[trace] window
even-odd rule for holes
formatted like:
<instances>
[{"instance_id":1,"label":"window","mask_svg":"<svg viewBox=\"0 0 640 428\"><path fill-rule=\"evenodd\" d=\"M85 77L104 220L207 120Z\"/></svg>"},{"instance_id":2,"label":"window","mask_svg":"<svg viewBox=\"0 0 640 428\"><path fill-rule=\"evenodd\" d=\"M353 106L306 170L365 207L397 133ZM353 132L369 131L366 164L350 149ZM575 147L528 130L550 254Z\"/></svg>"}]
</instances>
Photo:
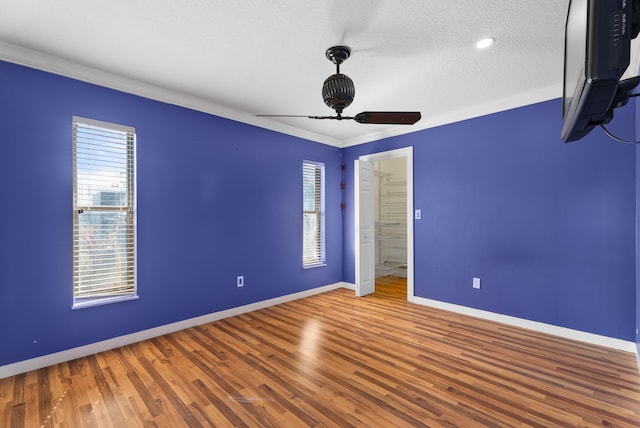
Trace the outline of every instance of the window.
<instances>
[{"instance_id":1,"label":"window","mask_svg":"<svg viewBox=\"0 0 640 428\"><path fill-rule=\"evenodd\" d=\"M325 169L324 164L310 161L303 161L303 169L303 267L311 267L324 265L325 261L325 233L324 210L325 206L324 193L324 188L325 184L324 173Z\"/></svg>"},{"instance_id":2,"label":"window","mask_svg":"<svg viewBox=\"0 0 640 428\"><path fill-rule=\"evenodd\" d=\"M77 308L137 298L135 263L136 259L135 132L135 128L77 117L73 117L72 131L73 179L73 307Z\"/></svg>"}]
</instances>

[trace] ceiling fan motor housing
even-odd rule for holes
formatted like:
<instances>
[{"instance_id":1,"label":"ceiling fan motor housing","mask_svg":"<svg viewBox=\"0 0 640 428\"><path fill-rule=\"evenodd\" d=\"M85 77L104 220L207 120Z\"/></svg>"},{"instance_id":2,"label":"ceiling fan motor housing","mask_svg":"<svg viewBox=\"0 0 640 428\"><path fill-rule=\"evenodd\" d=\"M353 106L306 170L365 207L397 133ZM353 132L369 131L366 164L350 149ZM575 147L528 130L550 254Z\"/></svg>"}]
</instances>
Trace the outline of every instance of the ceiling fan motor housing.
<instances>
[{"instance_id":1,"label":"ceiling fan motor housing","mask_svg":"<svg viewBox=\"0 0 640 428\"><path fill-rule=\"evenodd\" d=\"M337 114L341 114L344 108L348 107L352 102L355 96L355 87L353 81L346 74L337 73L328 77L324 82L322 90L323 99L326 105L335 110Z\"/></svg>"}]
</instances>

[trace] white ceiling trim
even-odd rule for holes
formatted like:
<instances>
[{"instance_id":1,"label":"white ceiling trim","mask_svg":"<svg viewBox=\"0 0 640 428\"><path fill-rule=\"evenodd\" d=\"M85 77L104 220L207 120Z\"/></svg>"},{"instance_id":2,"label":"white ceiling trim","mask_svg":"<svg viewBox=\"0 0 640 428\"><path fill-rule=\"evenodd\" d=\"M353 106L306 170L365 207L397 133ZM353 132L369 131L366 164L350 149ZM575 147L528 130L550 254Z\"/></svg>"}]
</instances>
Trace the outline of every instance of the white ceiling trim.
<instances>
[{"instance_id":1,"label":"white ceiling trim","mask_svg":"<svg viewBox=\"0 0 640 428\"><path fill-rule=\"evenodd\" d=\"M562 96L562 84L554 85L526 93L520 93L494 102L477 105L463 106L453 112L431 117L423 117L419 123L410 127L399 126L343 140L258 117L196 97L104 71L46 54L0 41L0 59L44 71L128 93L170 104L176 105L263 128L340 148L347 147L419 131L497 112L558 98ZM633 50L632 65L638 61L637 50Z\"/></svg>"},{"instance_id":2,"label":"white ceiling trim","mask_svg":"<svg viewBox=\"0 0 640 428\"><path fill-rule=\"evenodd\" d=\"M120 91L150 99L191 109L248 124L336 147L342 147L342 143L339 139L290 126L258 117L199 98L129 78L110 73L53 56L0 41L0 59L21 65Z\"/></svg>"},{"instance_id":3,"label":"white ceiling trim","mask_svg":"<svg viewBox=\"0 0 640 428\"><path fill-rule=\"evenodd\" d=\"M318 1L280 0L269 2L235 1L231 2L156 0L87 2L79 0L0 0L0 59L74 79L331 146L346 147L415 132L552 99L562 97L563 38L569 0L549 0L522 2L453 0L446 2L415 0L386 0ZM322 53L335 43L350 46L355 57L348 62L345 71L357 82L358 96L350 107L354 111L421 111L424 118L413 126L373 125L280 117L259 117L254 114L317 114L318 110L328 113L319 96L320 83L334 68ZM640 57L636 38L627 78L640 70ZM490 35L497 43L481 52L473 46L477 40Z\"/></svg>"},{"instance_id":4,"label":"white ceiling trim","mask_svg":"<svg viewBox=\"0 0 640 428\"><path fill-rule=\"evenodd\" d=\"M563 88L561 84L553 85L533 91L519 93L493 102L464 106L453 112L446 112L441 115L428 117L424 117L416 124L409 128L400 126L387 129L389 130L354 138L344 139L342 147L347 147L381 139L423 130L495 113L542 102L561 97ZM560 138L560 129L558 129L558 138ZM557 114L562 115L561 110Z\"/></svg>"}]
</instances>

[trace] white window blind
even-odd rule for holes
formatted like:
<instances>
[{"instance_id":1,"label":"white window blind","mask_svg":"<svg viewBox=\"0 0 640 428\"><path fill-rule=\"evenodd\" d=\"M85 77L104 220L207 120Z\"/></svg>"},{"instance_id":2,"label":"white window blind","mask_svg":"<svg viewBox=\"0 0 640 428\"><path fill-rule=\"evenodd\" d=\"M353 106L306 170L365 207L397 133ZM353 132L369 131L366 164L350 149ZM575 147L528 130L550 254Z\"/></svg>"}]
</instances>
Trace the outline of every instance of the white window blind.
<instances>
[{"instance_id":1,"label":"white window blind","mask_svg":"<svg viewBox=\"0 0 640 428\"><path fill-rule=\"evenodd\" d=\"M324 164L311 161L303 161L303 169L303 267L311 267L325 264L325 232L324 211L325 207L324 190L325 184L324 171L325 169Z\"/></svg>"},{"instance_id":2,"label":"white window blind","mask_svg":"<svg viewBox=\"0 0 640 428\"><path fill-rule=\"evenodd\" d=\"M135 129L131 127L92 120L74 116L72 128L73 183L73 307L88 306L137 297L135 262L136 258L135 165Z\"/></svg>"}]
</instances>

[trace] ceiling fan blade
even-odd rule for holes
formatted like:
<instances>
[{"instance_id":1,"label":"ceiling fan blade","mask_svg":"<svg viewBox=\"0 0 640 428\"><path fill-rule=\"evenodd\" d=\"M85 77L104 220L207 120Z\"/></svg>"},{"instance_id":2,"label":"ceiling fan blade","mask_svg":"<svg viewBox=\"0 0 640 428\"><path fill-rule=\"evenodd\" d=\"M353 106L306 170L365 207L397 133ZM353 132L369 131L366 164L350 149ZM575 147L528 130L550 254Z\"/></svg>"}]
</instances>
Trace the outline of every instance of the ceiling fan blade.
<instances>
[{"instance_id":1,"label":"ceiling fan blade","mask_svg":"<svg viewBox=\"0 0 640 428\"><path fill-rule=\"evenodd\" d=\"M364 112L357 114L354 118L355 122L366 124L389 124L408 125L412 125L421 119L421 112L391 112L373 111L371 112Z\"/></svg>"},{"instance_id":2,"label":"ceiling fan blade","mask_svg":"<svg viewBox=\"0 0 640 428\"><path fill-rule=\"evenodd\" d=\"M344 116L340 115L330 116L293 115L254 115L258 117L294 117L314 119L328 119L341 121L342 120L354 120L359 123L366 124L379 124L402 125L412 125L421 119L421 112L390 112L374 111L372 112L362 112L354 116Z\"/></svg>"},{"instance_id":3,"label":"ceiling fan blade","mask_svg":"<svg viewBox=\"0 0 640 428\"><path fill-rule=\"evenodd\" d=\"M309 118L312 116L304 115L290 115L272 114L258 114L253 116L258 117L294 117Z\"/></svg>"}]
</instances>

